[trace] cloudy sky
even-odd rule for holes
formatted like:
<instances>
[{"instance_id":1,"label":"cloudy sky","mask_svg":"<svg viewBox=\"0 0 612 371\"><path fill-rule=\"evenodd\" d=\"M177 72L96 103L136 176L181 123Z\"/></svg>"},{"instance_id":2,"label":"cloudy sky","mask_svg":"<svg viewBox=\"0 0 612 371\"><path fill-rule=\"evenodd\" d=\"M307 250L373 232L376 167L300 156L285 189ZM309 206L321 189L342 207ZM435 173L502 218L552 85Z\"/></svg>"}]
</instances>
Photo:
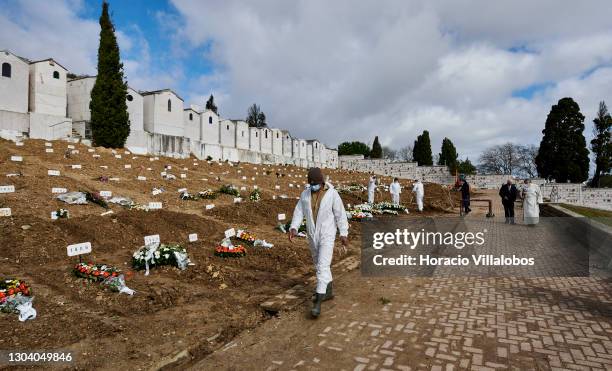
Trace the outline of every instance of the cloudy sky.
<instances>
[{"instance_id":1,"label":"cloudy sky","mask_svg":"<svg viewBox=\"0 0 612 371\"><path fill-rule=\"evenodd\" d=\"M270 126L289 129L294 136L321 139L330 147L349 139L371 143L376 134L384 145L399 148L411 143L424 128L430 131L434 153L438 152L443 137L449 137L456 145L461 157L477 158L480 151L487 146L509 141L538 144L549 107L565 95L575 98L586 118L586 137L591 138L591 123L599 101L606 100L612 107L612 0L537 0L367 1L341 0L211 1L201 0L115 0L110 2L129 85L141 91L171 87L190 104L202 105L209 93L215 95L222 117L245 118L247 107L256 101L265 112ZM101 0L0 0L0 47L32 59L52 57L77 74L95 74Z\"/></svg>"}]
</instances>

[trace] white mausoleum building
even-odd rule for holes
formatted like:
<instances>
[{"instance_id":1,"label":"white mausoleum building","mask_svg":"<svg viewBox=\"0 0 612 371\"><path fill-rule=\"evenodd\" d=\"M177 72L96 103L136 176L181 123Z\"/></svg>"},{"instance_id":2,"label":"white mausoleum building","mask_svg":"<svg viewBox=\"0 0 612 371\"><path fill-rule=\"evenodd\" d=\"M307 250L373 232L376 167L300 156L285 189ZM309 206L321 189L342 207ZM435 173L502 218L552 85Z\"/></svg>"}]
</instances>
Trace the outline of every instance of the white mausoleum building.
<instances>
[{"instance_id":1,"label":"white mausoleum building","mask_svg":"<svg viewBox=\"0 0 612 371\"><path fill-rule=\"evenodd\" d=\"M292 137L288 131L275 128L251 128L245 121L223 119L211 110L201 110L195 106L185 107L183 99L171 89L141 92L128 86L126 101L130 122L130 133L124 146L134 153L185 157L192 154L201 159L206 159L275 164L291 164L304 167L308 166L337 167L337 150L328 149L318 140L309 141ZM33 62L7 51L0 51L0 137L16 140L24 138L91 140L91 116L89 106L96 76L69 77L69 72L52 58Z\"/></svg>"}]
</instances>

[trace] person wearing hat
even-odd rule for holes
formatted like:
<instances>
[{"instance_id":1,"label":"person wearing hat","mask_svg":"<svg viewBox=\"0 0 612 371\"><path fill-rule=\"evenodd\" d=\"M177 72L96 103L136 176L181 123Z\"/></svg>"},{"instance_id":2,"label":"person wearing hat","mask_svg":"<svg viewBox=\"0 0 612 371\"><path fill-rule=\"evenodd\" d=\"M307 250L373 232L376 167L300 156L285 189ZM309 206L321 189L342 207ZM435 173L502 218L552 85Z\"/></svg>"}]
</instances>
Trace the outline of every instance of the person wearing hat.
<instances>
[{"instance_id":1,"label":"person wearing hat","mask_svg":"<svg viewBox=\"0 0 612 371\"><path fill-rule=\"evenodd\" d=\"M320 168L311 168L308 173L308 184L302 193L294 211L289 232L289 242L293 241L304 218L306 219L306 227L311 253L316 271L317 285L311 312L312 316L316 318L320 315L322 302L333 298L331 265L336 234L336 230L340 230L341 252L345 254L348 243L348 220L343 203L338 193L330 183L325 183L323 174Z\"/></svg>"}]
</instances>

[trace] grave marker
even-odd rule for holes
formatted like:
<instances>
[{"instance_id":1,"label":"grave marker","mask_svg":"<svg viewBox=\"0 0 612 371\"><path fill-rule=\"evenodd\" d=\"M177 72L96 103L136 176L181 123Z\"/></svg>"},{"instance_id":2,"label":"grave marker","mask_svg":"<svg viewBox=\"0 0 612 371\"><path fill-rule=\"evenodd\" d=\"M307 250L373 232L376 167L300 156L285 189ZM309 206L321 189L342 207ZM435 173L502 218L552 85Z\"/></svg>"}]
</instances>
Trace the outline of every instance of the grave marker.
<instances>
[{"instance_id":1,"label":"grave marker","mask_svg":"<svg viewBox=\"0 0 612 371\"><path fill-rule=\"evenodd\" d=\"M60 176L60 171L58 170L48 170L48 175L51 176Z\"/></svg>"},{"instance_id":2,"label":"grave marker","mask_svg":"<svg viewBox=\"0 0 612 371\"><path fill-rule=\"evenodd\" d=\"M75 146L73 145L68 145L67 148L70 149L75 149Z\"/></svg>"},{"instance_id":3,"label":"grave marker","mask_svg":"<svg viewBox=\"0 0 612 371\"><path fill-rule=\"evenodd\" d=\"M146 177L142 176L138 176L137 179L138 180L142 181L146 181Z\"/></svg>"},{"instance_id":4,"label":"grave marker","mask_svg":"<svg viewBox=\"0 0 612 371\"><path fill-rule=\"evenodd\" d=\"M52 147L52 143L48 142L46 142L45 145L45 147Z\"/></svg>"},{"instance_id":5,"label":"grave marker","mask_svg":"<svg viewBox=\"0 0 612 371\"><path fill-rule=\"evenodd\" d=\"M196 242L198 239L198 235L195 233L193 233L188 235L189 242Z\"/></svg>"},{"instance_id":6,"label":"grave marker","mask_svg":"<svg viewBox=\"0 0 612 371\"><path fill-rule=\"evenodd\" d=\"M187 175L183 173L181 173L180 176L181 179L183 179L187 178Z\"/></svg>"},{"instance_id":7,"label":"grave marker","mask_svg":"<svg viewBox=\"0 0 612 371\"><path fill-rule=\"evenodd\" d=\"M0 208L0 217L10 217L11 215L11 208Z\"/></svg>"},{"instance_id":8,"label":"grave marker","mask_svg":"<svg viewBox=\"0 0 612 371\"><path fill-rule=\"evenodd\" d=\"M155 243L160 243L160 238L159 234L154 234L156 235L149 235L144 237L144 241L145 245L149 245Z\"/></svg>"},{"instance_id":9,"label":"grave marker","mask_svg":"<svg viewBox=\"0 0 612 371\"><path fill-rule=\"evenodd\" d=\"M82 167L82 165L78 164L75 164L71 165L71 168L74 169L81 169Z\"/></svg>"},{"instance_id":10,"label":"grave marker","mask_svg":"<svg viewBox=\"0 0 612 371\"><path fill-rule=\"evenodd\" d=\"M15 145L18 146L24 146L24 143L22 142L16 142Z\"/></svg>"},{"instance_id":11,"label":"grave marker","mask_svg":"<svg viewBox=\"0 0 612 371\"><path fill-rule=\"evenodd\" d=\"M162 209L162 202L149 202L149 206L148 206L150 210L157 210Z\"/></svg>"},{"instance_id":12,"label":"grave marker","mask_svg":"<svg viewBox=\"0 0 612 371\"><path fill-rule=\"evenodd\" d=\"M105 198L109 198L112 197L112 191L100 191L99 193L101 197Z\"/></svg>"},{"instance_id":13,"label":"grave marker","mask_svg":"<svg viewBox=\"0 0 612 371\"><path fill-rule=\"evenodd\" d=\"M53 153L54 152L52 148L46 148L45 152L48 153Z\"/></svg>"},{"instance_id":14,"label":"grave marker","mask_svg":"<svg viewBox=\"0 0 612 371\"><path fill-rule=\"evenodd\" d=\"M210 210L214 208L216 206L213 204L207 204L205 208L206 210Z\"/></svg>"},{"instance_id":15,"label":"grave marker","mask_svg":"<svg viewBox=\"0 0 612 371\"><path fill-rule=\"evenodd\" d=\"M278 220L281 221L285 220L286 219L286 215L284 214L278 214Z\"/></svg>"},{"instance_id":16,"label":"grave marker","mask_svg":"<svg viewBox=\"0 0 612 371\"><path fill-rule=\"evenodd\" d=\"M65 188L57 187L55 187L51 189L52 194L57 194L66 193L69 191Z\"/></svg>"},{"instance_id":17,"label":"grave marker","mask_svg":"<svg viewBox=\"0 0 612 371\"><path fill-rule=\"evenodd\" d=\"M131 164L125 164L124 167L126 169L131 169L132 165L131 167Z\"/></svg>"},{"instance_id":18,"label":"grave marker","mask_svg":"<svg viewBox=\"0 0 612 371\"><path fill-rule=\"evenodd\" d=\"M11 161L17 162L21 162L23 161L23 157L21 156L11 156Z\"/></svg>"},{"instance_id":19,"label":"grave marker","mask_svg":"<svg viewBox=\"0 0 612 371\"><path fill-rule=\"evenodd\" d=\"M228 238L232 237L236 235L235 229L233 228L229 229L224 232L226 238Z\"/></svg>"},{"instance_id":20,"label":"grave marker","mask_svg":"<svg viewBox=\"0 0 612 371\"><path fill-rule=\"evenodd\" d=\"M91 253L92 249L91 242L86 242L82 243L74 244L67 246L67 255L70 256L75 256L84 254Z\"/></svg>"}]
</instances>

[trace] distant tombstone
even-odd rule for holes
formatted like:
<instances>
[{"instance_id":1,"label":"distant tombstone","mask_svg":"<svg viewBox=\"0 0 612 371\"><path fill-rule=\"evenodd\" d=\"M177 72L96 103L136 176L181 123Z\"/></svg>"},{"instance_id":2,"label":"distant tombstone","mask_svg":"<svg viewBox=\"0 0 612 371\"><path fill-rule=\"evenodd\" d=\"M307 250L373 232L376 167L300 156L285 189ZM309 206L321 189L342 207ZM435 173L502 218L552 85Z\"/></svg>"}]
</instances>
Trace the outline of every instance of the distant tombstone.
<instances>
[{"instance_id":1,"label":"distant tombstone","mask_svg":"<svg viewBox=\"0 0 612 371\"><path fill-rule=\"evenodd\" d=\"M216 206L213 204L207 204L205 207L206 210L210 210L214 208Z\"/></svg>"},{"instance_id":2,"label":"distant tombstone","mask_svg":"<svg viewBox=\"0 0 612 371\"><path fill-rule=\"evenodd\" d=\"M162 202L149 202L148 208L150 209L148 210L157 210L162 209Z\"/></svg>"},{"instance_id":3,"label":"distant tombstone","mask_svg":"<svg viewBox=\"0 0 612 371\"><path fill-rule=\"evenodd\" d=\"M48 170L48 175L51 176L60 176L60 171L58 170Z\"/></svg>"},{"instance_id":4,"label":"distant tombstone","mask_svg":"<svg viewBox=\"0 0 612 371\"><path fill-rule=\"evenodd\" d=\"M100 191L99 193L101 197L105 198L109 198L112 197L112 191Z\"/></svg>"},{"instance_id":5,"label":"distant tombstone","mask_svg":"<svg viewBox=\"0 0 612 371\"><path fill-rule=\"evenodd\" d=\"M236 234L236 232L234 228L233 228L226 230L224 233L225 237L228 238L234 237Z\"/></svg>"},{"instance_id":6,"label":"distant tombstone","mask_svg":"<svg viewBox=\"0 0 612 371\"><path fill-rule=\"evenodd\" d=\"M124 167L126 169L131 169L132 167L132 165L130 164L125 164Z\"/></svg>"},{"instance_id":7,"label":"distant tombstone","mask_svg":"<svg viewBox=\"0 0 612 371\"><path fill-rule=\"evenodd\" d=\"M67 255L70 256L75 256L83 254L91 253L92 249L91 242L86 242L82 243L74 244L67 246Z\"/></svg>"},{"instance_id":8,"label":"distant tombstone","mask_svg":"<svg viewBox=\"0 0 612 371\"><path fill-rule=\"evenodd\" d=\"M147 179L147 178L143 176L139 176L138 175L137 180L144 181L148 180Z\"/></svg>"},{"instance_id":9,"label":"distant tombstone","mask_svg":"<svg viewBox=\"0 0 612 371\"><path fill-rule=\"evenodd\" d=\"M54 152L52 148L46 148L45 152L48 153L53 153Z\"/></svg>"},{"instance_id":10,"label":"distant tombstone","mask_svg":"<svg viewBox=\"0 0 612 371\"><path fill-rule=\"evenodd\" d=\"M79 164L74 164L70 166L72 167L70 168L75 169L82 169L82 166Z\"/></svg>"},{"instance_id":11,"label":"distant tombstone","mask_svg":"<svg viewBox=\"0 0 612 371\"><path fill-rule=\"evenodd\" d=\"M11 156L11 161L16 162L21 162L23 161L23 157L21 156Z\"/></svg>"},{"instance_id":12,"label":"distant tombstone","mask_svg":"<svg viewBox=\"0 0 612 371\"><path fill-rule=\"evenodd\" d=\"M149 235L144 237L144 241L145 245L149 245L155 243L160 243L160 238L159 234L154 234L156 235Z\"/></svg>"},{"instance_id":13,"label":"distant tombstone","mask_svg":"<svg viewBox=\"0 0 612 371\"><path fill-rule=\"evenodd\" d=\"M0 208L0 217L10 217L12 214L11 208Z\"/></svg>"},{"instance_id":14,"label":"distant tombstone","mask_svg":"<svg viewBox=\"0 0 612 371\"><path fill-rule=\"evenodd\" d=\"M55 187L51 189L52 194L59 194L66 193L69 191L65 188L57 187Z\"/></svg>"},{"instance_id":15,"label":"distant tombstone","mask_svg":"<svg viewBox=\"0 0 612 371\"><path fill-rule=\"evenodd\" d=\"M196 242L198 239L198 235L195 233L191 233L193 234L189 234L188 237L189 242Z\"/></svg>"}]
</instances>

